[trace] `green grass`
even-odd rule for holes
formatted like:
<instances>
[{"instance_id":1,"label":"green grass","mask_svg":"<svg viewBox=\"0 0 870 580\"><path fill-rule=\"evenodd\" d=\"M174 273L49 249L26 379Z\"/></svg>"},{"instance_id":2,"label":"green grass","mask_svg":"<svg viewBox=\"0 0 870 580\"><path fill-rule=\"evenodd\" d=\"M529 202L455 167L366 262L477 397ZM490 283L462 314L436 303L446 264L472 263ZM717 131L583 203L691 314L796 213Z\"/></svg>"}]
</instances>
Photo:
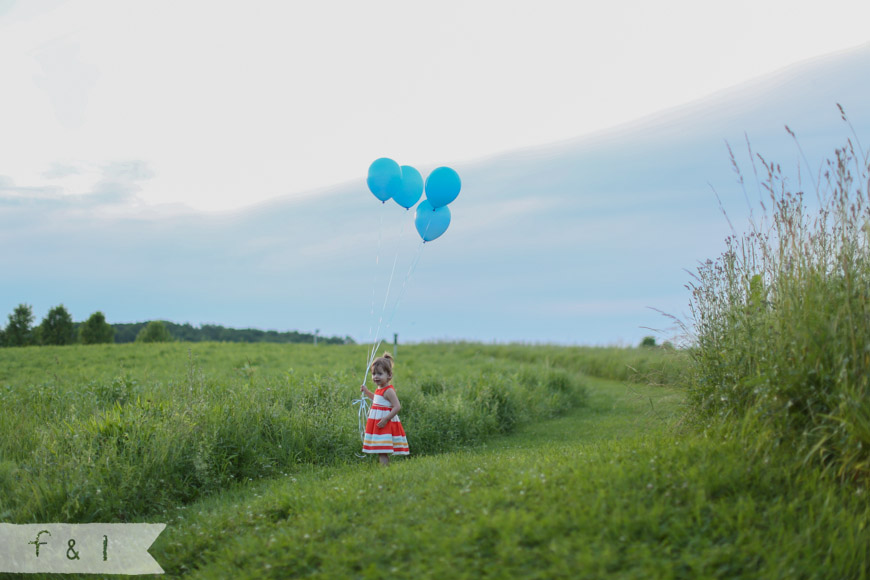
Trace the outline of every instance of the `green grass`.
<instances>
[{"instance_id":1,"label":"green grass","mask_svg":"<svg viewBox=\"0 0 870 580\"><path fill-rule=\"evenodd\" d=\"M752 427L751 441L760 447L789 446L799 463L807 460L829 469L845 480L870 481L870 227L870 158L852 140L827 163L815 192L807 194L800 190L801 182L791 183L778 164L762 161L758 170L763 176L758 211L743 235L729 237L724 255L699 267L692 298L694 343L689 394L694 416L702 423L712 417L728 417L739 431L746 420Z\"/></svg>"},{"instance_id":2,"label":"green grass","mask_svg":"<svg viewBox=\"0 0 870 580\"><path fill-rule=\"evenodd\" d=\"M752 457L736 439L722 441L712 432L684 431L677 423L684 395L680 390L631 386L607 381L590 380L591 404L562 418L533 423L476 449L407 460L382 469L370 462L312 471L239 489L165 515L170 524L151 551L171 576L195 578L380 577L389 572L399 577L518 578L866 578L870 553L870 506L861 488L845 487L811 470L796 476L787 456Z\"/></svg>"},{"instance_id":3,"label":"green grass","mask_svg":"<svg viewBox=\"0 0 870 580\"><path fill-rule=\"evenodd\" d=\"M0 404L6 410L0 417L0 519L23 523L37 521L124 521L208 495L239 481L250 481L296 470L303 465L329 465L352 461L360 446L356 410L351 404L365 373L365 347L293 345L181 344L143 344L88 347L37 347L1 350ZM507 433L523 422L552 417L584 402L585 388L573 372L539 363L520 363L483 354L478 347L455 348L405 347L398 363L395 382L402 402L406 428L415 434L415 454L440 452L480 443L497 434Z\"/></svg>"},{"instance_id":4,"label":"green grass","mask_svg":"<svg viewBox=\"0 0 870 580\"><path fill-rule=\"evenodd\" d=\"M189 350L187 345L139 345L1 350L0 388L15 412L2 414L4 440L0 476L7 521L60 521L73 500L79 501L78 521L148 521L168 524L150 551L171 577L196 578L379 577L450 578L867 578L870 567L870 503L862 483L845 483L809 464L798 468L788 447L751 446L749 436L713 417L705 428L685 421L686 390L660 381L654 386L577 374L579 368L620 375L619 366L675 364L669 355L644 349L574 349L542 346L420 345L401 348L396 373L412 455L381 469L372 458L357 459L356 419L348 401L356 395L362 347L203 344ZM42 443L65 446L80 461L86 451L109 457L115 469L47 462L42 475L32 470L35 445L25 449L29 434L40 433ZM205 453L228 460L225 473L199 489L180 477L197 472L184 450ZM318 440L304 459L287 452L311 433L347 433L347 442L326 450ZM292 414L284 432L264 429L276 401ZM244 444L254 451L247 460L217 453ZM221 465L202 459L199 470ZM142 407L143 397L163 413ZM292 408L306 410L293 420Z\"/></svg>"},{"instance_id":5,"label":"green grass","mask_svg":"<svg viewBox=\"0 0 870 580\"><path fill-rule=\"evenodd\" d=\"M671 348L653 347L638 348L598 347L568 348L553 346L538 346L531 348L525 345L514 344L489 347L486 351L492 355L512 360L547 364L592 376L642 384L669 385L684 385L687 379L688 353Z\"/></svg>"}]
</instances>

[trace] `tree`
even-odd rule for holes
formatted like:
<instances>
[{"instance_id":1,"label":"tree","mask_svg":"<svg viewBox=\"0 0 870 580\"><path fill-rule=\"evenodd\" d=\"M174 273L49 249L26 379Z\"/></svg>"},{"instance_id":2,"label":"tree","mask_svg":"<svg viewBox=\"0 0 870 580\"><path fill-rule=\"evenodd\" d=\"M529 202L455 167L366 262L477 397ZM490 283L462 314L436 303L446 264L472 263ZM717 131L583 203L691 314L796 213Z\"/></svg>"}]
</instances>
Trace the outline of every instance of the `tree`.
<instances>
[{"instance_id":1,"label":"tree","mask_svg":"<svg viewBox=\"0 0 870 580\"><path fill-rule=\"evenodd\" d=\"M38 328L39 342L45 345L66 345L75 342L74 324L71 315L62 304L51 309L42 321Z\"/></svg>"},{"instance_id":2,"label":"tree","mask_svg":"<svg viewBox=\"0 0 870 580\"><path fill-rule=\"evenodd\" d=\"M171 342L175 340L170 333L165 324L161 321L150 321L137 335L136 342L143 342L147 343L158 342Z\"/></svg>"},{"instance_id":3,"label":"tree","mask_svg":"<svg viewBox=\"0 0 870 580\"><path fill-rule=\"evenodd\" d=\"M31 306L23 303L17 306L13 312L8 317L9 322L5 330L5 342L7 346L26 346L33 343L33 331L32 326L34 319Z\"/></svg>"},{"instance_id":4,"label":"tree","mask_svg":"<svg viewBox=\"0 0 870 580\"><path fill-rule=\"evenodd\" d=\"M641 347L655 347L656 345L656 341L655 337L651 336L647 336L642 339L642 340L640 344Z\"/></svg>"},{"instance_id":5,"label":"tree","mask_svg":"<svg viewBox=\"0 0 870 580\"><path fill-rule=\"evenodd\" d=\"M104 315L101 311L97 311L90 316L80 327L79 332L79 339L82 344L88 344L111 343L114 341L114 329L111 325L107 323Z\"/></svg>"}]
</instances>

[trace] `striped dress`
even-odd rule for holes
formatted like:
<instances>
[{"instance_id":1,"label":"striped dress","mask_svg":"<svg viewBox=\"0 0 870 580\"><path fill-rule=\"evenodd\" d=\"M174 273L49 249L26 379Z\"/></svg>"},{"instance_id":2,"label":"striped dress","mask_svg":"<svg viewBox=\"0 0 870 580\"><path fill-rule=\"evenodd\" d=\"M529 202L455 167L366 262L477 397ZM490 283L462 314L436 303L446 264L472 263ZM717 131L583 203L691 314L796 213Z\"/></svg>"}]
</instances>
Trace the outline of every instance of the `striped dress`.
<instances>
[{"instance_id":1,"label":"striped dress","mask_svg":"<svg viewBox=\"0 0 870 580\"><path fill-rule=\"evenodd\" d=\"M389 414L392 409L392 405L388 399L383 396L386 391L393 388L392 384L375 390L373 401L367 419L363 447L363 453L409 455L409 448L404 430L398 416L394 416L384 428L380 428L376 425L381 419Z\"/></svg>"}]
</instances>

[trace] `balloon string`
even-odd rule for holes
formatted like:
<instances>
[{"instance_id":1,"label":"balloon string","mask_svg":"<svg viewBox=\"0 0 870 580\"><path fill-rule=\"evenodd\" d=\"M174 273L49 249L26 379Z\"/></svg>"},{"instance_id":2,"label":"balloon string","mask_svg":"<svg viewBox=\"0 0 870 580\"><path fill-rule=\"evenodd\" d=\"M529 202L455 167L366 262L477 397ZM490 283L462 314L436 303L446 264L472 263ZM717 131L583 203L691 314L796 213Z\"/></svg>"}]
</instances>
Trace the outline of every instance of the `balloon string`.
<instances>
[{"instance_id":1,"label":"balloon string","mask_svg":"<svg viewBox=\"0 0 870 580\"><path fill-rule=\"evenodd\" d=\"M374 314L375 292L376 288L380 254L382 245L383 216L383 212L380 212L380 221L378 231L378 239L372 287L372 295L370 309L370 320L368 336L371 341L374 322Z\"/></svg>"},{"instance_id":2,"label":"balloon string","mask_svg":"<svg viewBox=\"0 0 870 580\"><path fill-rule=\"evenodd\" d=\"M425 245L425 241L422 241L419 245L416 253L403 280L401 288L386 327L386 329L391 328L392 322L395 316L411 275L414 273L420 260L423 248Z\"/></svg>"},{"instance_id":3,"label":"balloon string","mask_svg":"<svg viewBox=\"0 0 870 580\"><path fill-rule=\"evenodd\" d=\"M410 279L413 274L416 270L420 260L425 242L421 242L403 279L402 285L399 291L395 302L393 306L386 325L385 330L390 329ZM368 363L370 367L376 356L377 349L383 344L383 340L379 338L378 342L373 346Z\"/></svg>"},{"instance_id":4,"label":"balloon string","mask_svg":"<svg viewBox=\"0 0 870 580\"><path fill-rule=\"evenodd\" d=\"M388 301L395 272L395 270L398 258L400 244L405 230L405 223L403 220L399 238L397 242L389 281L387 287L378 325L378 331L379 333ZM379 334L375 337L379 339Z\"/></svg>"},{"instance_id":5,"label":"balloon string","mask_svg":"<svg viewBox=\"0 0 870 580\"><path fill-rule=\"evenodd\" d=\"M358 410L358 426L361 439L364 444L365 436L365 426L368 416L368 410L369 408L368 399L365 395L361 395L359 399L354 400L351 405L359 405Z\"/></svg>"},{"instance_id":6,"label":"balloon string","mask_svg":"<svg viewBox=\"0 0 870 580\"><path fill-rule=\"evenodd\" d=\"M373 340L371 334L371 328L369 336L373 341L373 346L370 352L364 374L363 384L365 385L368 377L368 371L372 363L376 357L377 350L383 342L380 339L380 334L393 281L401 243L406 227L406 223L403 219L399 235L395 247L394 258L381 312L379 316L377 328ZM371 317L373 323L374 315L374 286L373 291ZM380 237L379 239L379 253L380 251ZM383 213L381 218L383 221Z\"/></svg>"},{"instance_id":7,"label":"balloon string","mask_svg":"<svg viewBox=\"0 0 870 580\"><path fill-rule=\"evenodd\" d=\"M392 270L377 330L364 372L363 385L365 385L369 374L369 370L376 356L377 350L383 342L380 338L380 326L386 306L395 270L400 242L404 233L405 226L404 221L396 248ZM415 271L420 260L425 242L425 238L419 245L404 278L395 303L389 317L386 328L390 328L410 278ZM352 403L354 406L358 405L358 426L362 442L365 443L365 426L368 416L369 403L366 395L361 395L359 399L355 399ZM374 307L374 286L371 312L373 321ZM428 224L423 236L428 232ZM380 252L380 236L379 238L379 254ZM358 458L365 456L357 454Z\"/></svg>"},{"instance_id":8,"label":"balloon string","mask_svg":"<svg viewBox=\"0 0 870 580\"><path fill-rule=\"evenodd\" d=\"M392 322L397 312L400 303L410 278L415 271L420 260L425 242L421 242L418 247L415 255L407 272L404 277L403 282L387 323L385 330L391 328ZM370 352L363 382L364 385L368 376L368 372L376 356L377 351L383 342L378 335L378 340L374 343Z\"/></svg>"},{"instance_id":9,"label":"balloon string","mask_svg":"<svg viewBox=\"0 0 870 580\"><path fill-rule=\"evenodd\" d=\"M378 275L379 271L380 255L382 248L382 238L384 215L382 210L379 214L379 222L377 247L373 277L371 301L370 306L370 314L368 336L369 341L373 340L373 332L375 316L374 307ZM368 370L367 368L363 378L363 385L365 385L367 380Z\"/></svg>"},{"instance_id":10,"label":"balloon string","mask_svg":"<svg viewBox=\"0 0 870 580\"><path fill-rule=\"evenodd\" d=\"M405 221L402 221L402 225L399 237L396 243L394 258L390 275L386 290L381 312L379 317L377 329L375 333L372 350L369 355L365 372L364 385L367 378L369 369L376 356L377 350L383 342L380 338L381 329L383 322L395 273L396 266L398 259L399 249L405 230Z\"/></svg>"}]
</instances>

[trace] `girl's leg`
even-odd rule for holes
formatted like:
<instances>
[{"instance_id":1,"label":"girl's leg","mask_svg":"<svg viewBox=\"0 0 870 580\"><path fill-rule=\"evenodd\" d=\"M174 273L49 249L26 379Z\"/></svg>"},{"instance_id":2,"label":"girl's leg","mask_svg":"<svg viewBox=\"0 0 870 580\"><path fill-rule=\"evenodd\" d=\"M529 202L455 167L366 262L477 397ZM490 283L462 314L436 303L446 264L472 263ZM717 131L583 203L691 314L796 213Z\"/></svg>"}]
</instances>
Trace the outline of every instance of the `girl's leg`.
<instances>
[{"instance_id":1,"label":"girl's leg","mask_svg":"<svg viewBox=\"0 0 870 580\"><path fill-rule=\"evenodd\" d=\"M390 454L383 453L379 454L379 458L380 464L385 466L389 465Z\"/></svg>"}]
</instances>

